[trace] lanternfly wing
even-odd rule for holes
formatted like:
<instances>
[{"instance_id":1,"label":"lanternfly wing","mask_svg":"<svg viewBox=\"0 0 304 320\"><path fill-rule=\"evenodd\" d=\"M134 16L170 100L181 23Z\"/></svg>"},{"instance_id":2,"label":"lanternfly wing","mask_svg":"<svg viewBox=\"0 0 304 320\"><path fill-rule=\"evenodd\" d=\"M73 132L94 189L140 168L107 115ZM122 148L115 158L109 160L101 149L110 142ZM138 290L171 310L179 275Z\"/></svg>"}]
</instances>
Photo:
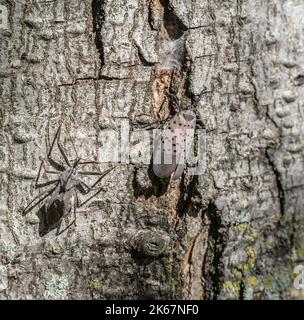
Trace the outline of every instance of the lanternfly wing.
<instances>
[{"instance_id":1,"label":"lanternfly wing","mask_svg":"<svg viewBox=\"0 0 304 320\"><path fill-rule=\"evenodd\" d=\"M162 129L156 134L153 152L153 171L155 175L161 178L169 178L172 174L172 180L180 178L186 166L186 160L193 143L194 133L196 122L196 117L194 112L189 110L185 110L176 114L165 123Z\"/></svg>"}]
</instances>

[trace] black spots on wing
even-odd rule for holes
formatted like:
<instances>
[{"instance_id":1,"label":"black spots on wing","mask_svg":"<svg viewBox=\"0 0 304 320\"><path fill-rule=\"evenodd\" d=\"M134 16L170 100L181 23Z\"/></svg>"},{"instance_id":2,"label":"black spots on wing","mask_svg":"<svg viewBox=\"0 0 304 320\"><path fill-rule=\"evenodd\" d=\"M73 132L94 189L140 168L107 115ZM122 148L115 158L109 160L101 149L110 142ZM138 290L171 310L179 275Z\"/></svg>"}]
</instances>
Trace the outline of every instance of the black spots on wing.
<instances>
[{"instance_id":1,"label":"black spots on wing","mask_svg":"<svg viewBox=\"0 0 304 320\"><path fill-rule=\"evenodd\" d=\"M174 127L182 125L182 120L180 116L178 115L180 114L176 114L172 119L171 122L171 126Z\"/></svg>"},{"instance_id":2,"label":"black spots on wing","mask_svg":"<svg viewBox=\"0 0 304 320\"><path fill-rule=\"evenodd\" d=\"M171 152L176 153L176 149L169 149L171 148L167 149L167 152Z\"/></svg>"},{"instance_id":3,"label":"black spots on wing","mask_svg":"<svg viewBox=\"0 0 304 320\"><path fill-rule=\"evenodd\" d=\"M176 153L176 144L174 143L172 148L172 152Z\"/></svg>"},{"instance_id":4,"label":"black spots on wing","mask_svg":"<svg viewBox=\"0 0 304 320\"><path fill-rule=\"evenodd\" d=\"M169 153L171 152L175 154L177 150L176 148L171 148L173 149L169 148L165 151Z\"/></svg>"},{"instance_id":5,"label":"black spots on wing","mask_svg":"<svg viewBox=\"0 0 304 320\"><path fill-rule=\"evenodd\" d=\"M194 133L195 125L195 115L194 115L186 111L179 113L175 114L165 126L164 129L163 135L161 138L161 144L162 152L170 153L175 156L184 150L192 145ZM169 130L168 134L166 134L166 130ZM166 145L169 144L169 147Z\"/></svg>"},{"instance_id":6,"label":"black spots on wing","mask_svg":"<svg viewBox=\"0 0 304 320\"><path fill-rule=\"evenodd\" d=\"M195 125L195 115L190 114L182 112L177 114L172 118L168 127L173 133L172 128L185 129L194 129Z\"/></svg>"},{"instance_id":7,"label":"black spots on wing","mask_svg":"<svg viewBox=\"0 0 304 320\"><path fill-rule=\"evenodd\" d=\"M181 117L179 115L176 120L176 125L179 127L183 125L183 122Z\"/></svg>"}]
</instances>

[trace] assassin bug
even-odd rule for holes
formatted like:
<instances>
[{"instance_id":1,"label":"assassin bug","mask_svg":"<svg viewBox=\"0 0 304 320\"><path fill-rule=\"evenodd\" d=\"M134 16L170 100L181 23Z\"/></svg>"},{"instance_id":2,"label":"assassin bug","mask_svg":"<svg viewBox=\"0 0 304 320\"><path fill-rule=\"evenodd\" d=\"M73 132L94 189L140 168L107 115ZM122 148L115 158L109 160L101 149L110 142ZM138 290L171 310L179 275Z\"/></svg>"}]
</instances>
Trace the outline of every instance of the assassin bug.
<instances>
[{"instance_id":1,"label":"assassin bug","mask_svg":"<svg viewBox=\"0 0 304 320\"><path fill-rule=\"evenodd\" d=\"M41 162L35 183L35 188L40 188L52 185L52 188L40 194L33 199L23 211L24 216L45 199L49 197L48 201L45 203L43 215L45 225L50 230L58 226L56 234L57 236L74 224L76 225L76 209L86 203L100 192L103 189L101 188L94 194L81 204L79 202L77 191L84 195L88 194L99 183L101 179L109 173L114 167L109 168L102 173L89 171L88 172L76 170L79 165L88 164L98 164L98 161L83 161L78 155L73 143L73 147L77 158L71 162L68 158L60 141L61 123L55 135L46 159L41 158ZM66 167L62 165L53 159L52 152L56 142L60 153L64 160ZM99 176L96 182L91 186L88 185L79 177L83 175L94 175ZM65 229L60 232L60 227L63 219L65 219L71 211L73 211L74 219ZM56 179L41 183L39 182L41 174L42 168L44 168L45 173L56 175ZM47 170L45 162L47 161L55 170Z\"/></svg>"}]
</instances>

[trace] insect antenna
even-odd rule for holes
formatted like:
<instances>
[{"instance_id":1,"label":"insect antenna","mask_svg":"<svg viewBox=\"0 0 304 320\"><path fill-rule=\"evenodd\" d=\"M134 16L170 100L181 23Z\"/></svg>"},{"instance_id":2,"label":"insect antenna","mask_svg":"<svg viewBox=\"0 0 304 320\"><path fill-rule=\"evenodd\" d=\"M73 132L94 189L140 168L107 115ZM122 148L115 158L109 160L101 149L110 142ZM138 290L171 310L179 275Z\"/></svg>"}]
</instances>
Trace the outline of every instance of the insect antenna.
<instances>
[{"instance_id":1,"label":"insect antenna","mask_svg":"<svg viewBox=\"0 0 304 320\"><path fill-rule=\"evenodd\" d=\"M196 99L195 98L193 105L192 103L191 109L197 110L196 109L203 96L204 95L208 92L207 89L207 88L205 85L202 90Z\"/></svg>"},{"instance_id":2,"label":"insect antenna","mask_svg":"<svg viewBox=\"0 0 304 320\"><path fill-rule=\"evenodd\" d=\"M57 139L60 133L61 128L62 124L62 122L61 122L57 130L52 142L50 149L48 153L48 158L50 157L54 146Z\"/></svg>"}]
</instances>

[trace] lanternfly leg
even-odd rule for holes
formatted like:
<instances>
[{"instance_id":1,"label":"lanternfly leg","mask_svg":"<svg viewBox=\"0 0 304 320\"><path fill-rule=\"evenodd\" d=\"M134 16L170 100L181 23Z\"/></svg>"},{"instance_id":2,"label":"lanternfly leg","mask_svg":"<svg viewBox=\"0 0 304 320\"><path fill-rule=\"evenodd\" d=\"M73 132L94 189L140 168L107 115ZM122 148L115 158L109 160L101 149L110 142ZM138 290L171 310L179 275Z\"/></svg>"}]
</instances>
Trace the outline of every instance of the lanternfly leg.
<instances>
[{"instance_id":1,"label":"lanternfly leg","mask_svg":"<svg viewBox=\"0 0 304 320\"><path fill-rule=\"evenodd\" d=\"M137 130L138 131L143 130L147 130L157 128L164 124L170 117L167 118L162 120L158 120L148 124L140 125L133 125ZM153 125L158 125L156 126Z\"/></svg>"},{"instance_id":2,"label":"lanternfly leg","mask_svg":"<svg viewBox=\"0 0 304 320\"><path fill-rule=\"evenodd\" d=\"M179 112L181 109L181 104L179 100L176 95L170 92L167 92L167 94L172 100L172 102L175 110L176 108Z\"/></svg>"}]
</instances>

